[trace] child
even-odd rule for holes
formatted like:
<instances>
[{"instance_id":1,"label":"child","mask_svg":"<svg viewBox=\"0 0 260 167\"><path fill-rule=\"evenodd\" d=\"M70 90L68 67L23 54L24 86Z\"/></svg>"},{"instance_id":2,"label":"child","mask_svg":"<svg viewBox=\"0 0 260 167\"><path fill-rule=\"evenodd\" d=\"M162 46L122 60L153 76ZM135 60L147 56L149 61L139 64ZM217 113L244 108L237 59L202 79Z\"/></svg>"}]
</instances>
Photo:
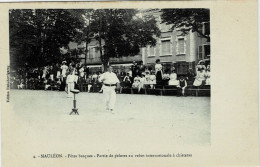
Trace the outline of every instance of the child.
<instances>
[{"instance_id":1,"label":"child","mask_svg":"<svg viewBox=\"0 0 260 167\"><path fill-rule=\"evenodd\" d=\"M151 74L149 79L150 81L150 86L153 90L154 88L155 83L156 85L156 79L155 72L153 71L151 71Z\"/></svg>"},{"instance_id":2,"label":"child","mask_svg":"<svg viewBox=\"0 0 260 167\"><path fill-rule=\"evenodd\" d=\"M186 83L185 77L181 76L179 81L179 85L177 86L179 91L179 94L182 94L183 97L185 94L185 90L187 86L187 81Z\"/></svg>"}]
</instances>

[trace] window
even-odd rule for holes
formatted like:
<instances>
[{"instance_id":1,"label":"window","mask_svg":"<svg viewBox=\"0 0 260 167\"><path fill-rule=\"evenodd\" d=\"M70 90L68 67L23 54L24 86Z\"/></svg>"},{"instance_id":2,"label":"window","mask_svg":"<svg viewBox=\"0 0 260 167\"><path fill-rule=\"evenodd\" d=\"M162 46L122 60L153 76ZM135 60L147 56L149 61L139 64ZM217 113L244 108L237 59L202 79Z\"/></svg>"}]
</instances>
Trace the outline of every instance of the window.
<instances>
[{"instance_id":1,"label":"window","mask_svg":"<svg viewBox=\"0 0 260 167\"><path fill-rule=\"evenodd\" d=\"M171 55L171 41L169 40L163 40L162 43L162 55Z\"/></svg>"},{"instance_id":2,"label":"window","mask_svg":"<svg viewBox=\"0 0 260 167\"><path fill-rule=\"evenodd\" d=\"M210 56L210 45L203 45L204 47L204 57L206 57Z\"/></svg>"},{"instance_id":3,"label":"window","mask_svg":"<svg viewBox=\"0 0 260 167\"><path fill-rule=\"evenodd\" d=\"M178 38L179 52L180 53L184 53L184 38L180 38L179 40Z\"/></svg>"},{"instance_id":4,"label":"window","mask_svg":"<svg viewBox=\"0 0 260 167\"><path fill-rule=\"evenodd\" d=\"M89 50L89 58L92 59L95 57L96 50L95 47L90 47Z\"/></svg>"},{"instance_id":5,"label":"window","mask_svg":"<svg viewBox=\"0 0 260 167\"><path fill-rule=\"evenodd\" d=\"M149 55L147 56L155 56L155 47L149 47Z\"/></svg>"},{"instance_id":6,"label":"window","mask_svg":"<svg viewBox=\"0 0 260 167\"><path fill-rule=\"evenodd\" d=\"M209 22L205 22L204 24L203 22L203 34L206 35L210 35L210 26Z\"/></svg>"},{"instance_id":7,"label":"window","mask_svg":"<svg viewBox=\"0 0 260 167\"><path fill-rule=\"evenodd\" d=\"M210 45L201 45L203 46L199 46L198 49L198 59L204 59L209 57L210 55Z\"/></svg>"},{"instance_id":8,"label":"window","mask_svg":"<svg viewBox=\"0 0 260 167\"><path fill-rule=\"evenodd\" d=\"M175 45L177 45L176 48L177 55L184 54L186 54L186 37L182 36L177 37L177 41L176 39L177 44Z\"/></svg>"}]
</instances>

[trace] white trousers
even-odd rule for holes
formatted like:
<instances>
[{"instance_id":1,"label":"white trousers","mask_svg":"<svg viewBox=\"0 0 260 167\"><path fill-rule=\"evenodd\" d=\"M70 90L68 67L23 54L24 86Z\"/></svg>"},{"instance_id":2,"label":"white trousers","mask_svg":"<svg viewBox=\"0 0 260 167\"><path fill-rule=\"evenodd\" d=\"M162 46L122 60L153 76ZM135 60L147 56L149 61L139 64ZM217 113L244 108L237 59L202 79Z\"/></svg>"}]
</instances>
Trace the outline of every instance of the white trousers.
<instances>
[{"instance_id":1,"label":"white trousers","mask_svg":"<svg viewBox=\"0 0 260 167\"><path fill-rule=\"evenodd\" d=\"M74 90L74 82L70 83L68 83L67 86L68 95L66 96L71 97L72 97L73 93L72 94L71 90Z\"/></svg>"},{"instance_id":2,"label":"white trousers","mask_svg":"<svg viewBox=\"0 0 260 167\"><path fill-rule=\"evenodd\" d=\"M116 86L108 87L110 86L103 86L103 93L105 96L106 109L114 109L115 104L116 100L116 94L115 90Z\"/></svg>"}]
</instances>

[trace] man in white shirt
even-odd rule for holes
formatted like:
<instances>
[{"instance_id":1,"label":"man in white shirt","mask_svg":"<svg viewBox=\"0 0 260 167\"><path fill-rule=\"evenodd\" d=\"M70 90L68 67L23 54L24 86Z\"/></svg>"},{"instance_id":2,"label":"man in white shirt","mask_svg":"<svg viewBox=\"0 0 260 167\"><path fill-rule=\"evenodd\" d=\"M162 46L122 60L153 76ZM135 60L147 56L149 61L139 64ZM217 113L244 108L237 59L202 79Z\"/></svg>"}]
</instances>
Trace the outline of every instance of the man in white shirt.
<instances>
[{"instance_id":1,"label":"man in white shirt","mask_svg":"<svg viewBox=\"0 0 260 167\"><path fill-rule=\"evenodd\" d=\"M116 75L116 74L112 72L113 70L112 66L109 66L108 69L108 71L102 74L99 79L100 82L103 82L104 86L103 87L103 92L105 96L106 105L106 109L107 111L111 111L114 115L114 108L116 100L116 94L115 89L117 85L118 82L119 84L119 80Z\"/></svg>"}]
</instances>

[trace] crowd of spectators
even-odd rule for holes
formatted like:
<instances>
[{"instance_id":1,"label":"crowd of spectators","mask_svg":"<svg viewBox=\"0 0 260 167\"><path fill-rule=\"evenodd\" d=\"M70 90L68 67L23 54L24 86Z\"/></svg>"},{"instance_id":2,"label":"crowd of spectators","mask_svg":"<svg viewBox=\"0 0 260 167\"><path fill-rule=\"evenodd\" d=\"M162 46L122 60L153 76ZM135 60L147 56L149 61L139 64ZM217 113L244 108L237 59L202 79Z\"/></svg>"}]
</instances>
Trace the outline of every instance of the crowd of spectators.
<instances>
[{"instance_id":1,"label":"crowd of spectators","mask_svg":"<svg viewBox=\"0 0 260 167\"><path fill-rule=\"evenodd\" d=\"M83 64L79 63L69 62L64 61L60 64L50 65L38 68L28 68L30 67L19 68L11 73L11 89L25 89L48 90L54 90L65 91L69 92L70 89L81 89L82 84L87 85L88 92L102 92L102 84L98 80L103 71L99 71L91 72L87 66ZM136 89L139 93L142 89L146 89L148 88L153 89L157 87L170 86L178 88L183 95L185 94L185 90L187 86L200 87L206 85L210 85L210 65L206 65L202 64L196 66L196 76L192 69L189 69L187 75L178 76L176 72L174 67L163 69L159 59L157 59L154 68L150 67L146 67L142 62L138 64L134 61L131 67L126 71L124 68L120 69L116 69L114 72L118 77L120 81L120 88L119 92L121 93L123 89L127 88L131 88Z\"/></svg>"}]
</instances>

